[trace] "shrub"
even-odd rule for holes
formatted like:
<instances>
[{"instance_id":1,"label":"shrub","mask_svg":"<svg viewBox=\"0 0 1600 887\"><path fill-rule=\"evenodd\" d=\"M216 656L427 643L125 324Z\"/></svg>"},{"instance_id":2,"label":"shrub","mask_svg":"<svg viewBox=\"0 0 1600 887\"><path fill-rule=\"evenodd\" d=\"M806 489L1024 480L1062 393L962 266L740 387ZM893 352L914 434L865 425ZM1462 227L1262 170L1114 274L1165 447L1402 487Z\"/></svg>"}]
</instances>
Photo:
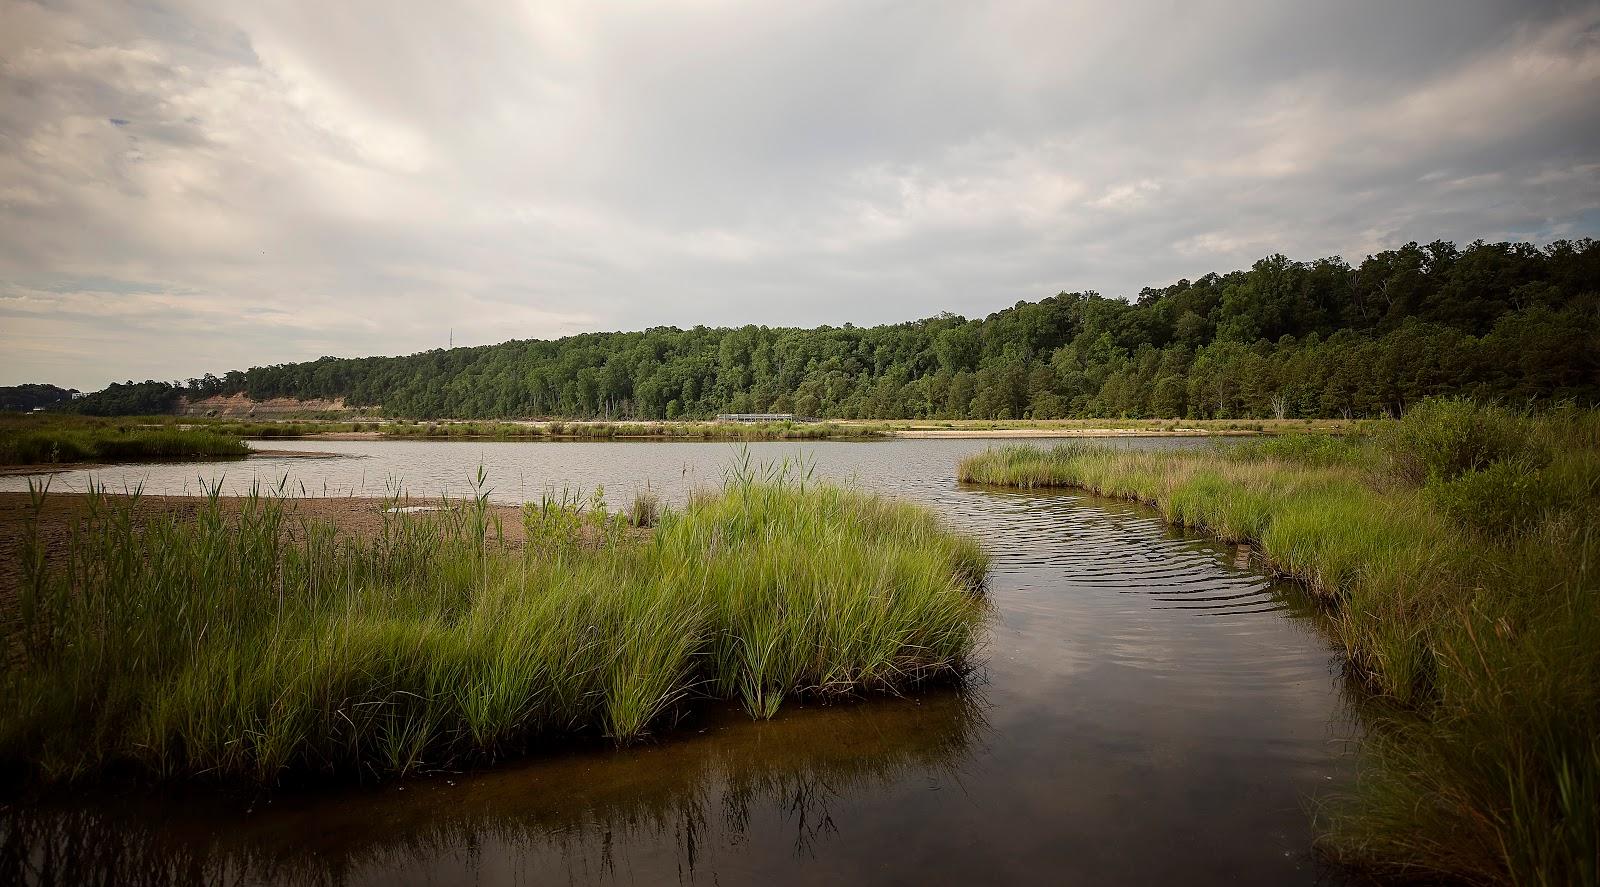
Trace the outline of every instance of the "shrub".
<instances>
[{"instance_id":1,"label":"shrub","mask_svg":"<svg viewBox=\"0 0 1600 887\"><path fill-rule=\"evenodd\" d=\"M1463 473L1450 480L1429 480L1423 490L1438 509L1463 526L1499 539L1527 534L1539 526L1572 511L1586 513L1600 504L1600 453L1580 450L1562 453L1546 466L1519 458L1501 459L1482 469Z\"/></svg>"},{"instance_id":2,"label":"shrub","mask_svg":"<svg viewBox=\"0 0 1600 887\"><path fill-rule=\"evenodd\" d=\"M1511 535L1523 532L1538 523L1548 511L1560 506L1560 492L1541 471L1518 459L1501 459L1482 469L1462 473L1449 480L1430 479L1424 491L1442 512L1460 524L1491 535Z\"/></svg>"},{"instance_id":3,"label":"shrub","mask_svg":"<svg viewBox=\"0 0 1600 887\"><path fill-rule=\"evenodd\" d=\"M1394 475L1415 485L1430 481L1448 481L1468 472L1484 469L1497 462L1509 460L1536 466L1546 464L1550 457L1533 442L1528 419L1497 405L1480 405L1464 397L1426 401L1414 407L1402 418L1378 433L1379 444Z\"/></svg>"}]
</instances>

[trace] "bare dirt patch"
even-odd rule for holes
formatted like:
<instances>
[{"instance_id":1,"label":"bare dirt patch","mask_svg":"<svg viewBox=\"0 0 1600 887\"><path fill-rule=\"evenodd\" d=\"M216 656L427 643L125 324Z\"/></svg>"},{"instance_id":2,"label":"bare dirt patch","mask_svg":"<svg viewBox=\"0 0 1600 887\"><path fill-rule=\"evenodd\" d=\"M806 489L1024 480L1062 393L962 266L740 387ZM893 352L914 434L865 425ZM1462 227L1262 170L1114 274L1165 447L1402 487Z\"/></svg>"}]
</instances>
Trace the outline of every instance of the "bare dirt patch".
<instances>
[{"instance_id":1,"label":"bare dirt patch","mask_svg":"<svg viewBox=\"0 0 1600 887\"><path fill-rule=\"evenodd\" d=\"M345 405L344 398L299 400L291 398L274 398L256 401L241 393L230 395L218 395L191 401L186 399L179 404L178 413L185 415L246 416L290 415L315 413L348 412L354 411Z\"/></svg>"}]
</instances>

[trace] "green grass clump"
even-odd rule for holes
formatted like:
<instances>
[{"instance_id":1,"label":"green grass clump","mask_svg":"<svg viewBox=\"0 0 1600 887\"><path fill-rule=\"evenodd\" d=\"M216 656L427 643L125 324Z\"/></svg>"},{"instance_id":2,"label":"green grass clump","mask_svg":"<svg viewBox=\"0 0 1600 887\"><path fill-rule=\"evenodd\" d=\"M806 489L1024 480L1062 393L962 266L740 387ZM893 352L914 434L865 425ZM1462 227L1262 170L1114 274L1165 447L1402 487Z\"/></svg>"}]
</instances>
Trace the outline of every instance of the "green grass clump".
<instances>
[{"instance_id":1,"label":"green grass clump","mask_svg":"<svg viewBox=\"0 0 1600 887\"><path fill-rule=\"evenodd\" d=\"M1267 458L1323 467L1347 465L1361 452L1360 448L1350 446L1348 441L1342 437L1323 433L1295 432L1239 443L1229 451L1239 458Z\"/></svg>"},{"instance_id":2,"label":"green grass clump","mask_svg":"<svg viewBox=\"0 0 1600 887\"><path fill-rule=\"evenodd\" d=\"M262 421L246 421L227 419L198 419L188 418L184 421L206 429L247 439L298 438L316 434L357 431L361 430L360 423L350 422Z\"/></svg>"},{"instance_id":3,"label":"green grass clump","mask_svg":"<svg viewBox=\"0 0 1600 887\"><path fill-rule=\"evenodd\" d=\"M122 427L82 424L43 424L33 427L16 423L0 424L0 464L22 465L104 461L132 461L211 457L234 457L248 455L250 449L236 437L210 431L161 427Z\"/></svg>"},{"instance_id":4,"label":"green grass clump","mask_svg":"<svg viewBox=\"0 0 1600 887\"><path fill-rule=\"evenodd\" d=\"M648 485L643 489L636 490L632 501L628 507L626 513L628 523L636 527L646 528L655 526L658 522L661 514L662 506L660 497Z\"/></svg>"},{"instance_id":5,"label":"green grass clump","mask_svg":"<svg viewBox=\"0 0 1600 887\"><path fill-rule=\"evenodd\" d=\"M208 776L271 784L292 773L369 777L485 762L527 750L542 739L576 733L632 741L665 724L697 698L739 698L755 717L771 717L785 698L897 691L919 682L963 675L974 653L986 609L975 592L987 565L976 543L947 531L923 508L792 477L746 472L732 476L722 492L661 513L649 539L621 531L623 518L553 497L525 508L529 545L507 548L483 497L420 515L388 514L374 539L341 536L326 522L296 517L292 500L255 493L230 510L213 494L192 520L139 512L136 499L91 493L87 517L73 529L63 556L51 558L35 535L24 540L22 594L2 625L17 664L0 677L0 766L22 781L71 781L122 769L162 776Z\"/></svg>"},{"instance_id":6,"label":"green grass clump","mask_svg":"<svg viewBox=\"0 0 1600 887\"><path fill-rule=\"evenodd\" d=\"M1600 414L1567 408L1535 416L1454 399L1426 404L1362 437L1288 437L1208 451L1141 453L1078 445L1055 448L1005 447L968 458L959 469L964 481L1022 487L1062 486L1151 503L1170 521L1255 545L1272 566L1303 581L1330 605L1330 625L1353 675L1365 685L1371 725L1354 794L1326 808L1324 849L1338 859L1406 875L1443 875L1483 883L1573 884L1600 882L1600 536L1591 522L1600 505Z\"/></svg>"}]
</instances>

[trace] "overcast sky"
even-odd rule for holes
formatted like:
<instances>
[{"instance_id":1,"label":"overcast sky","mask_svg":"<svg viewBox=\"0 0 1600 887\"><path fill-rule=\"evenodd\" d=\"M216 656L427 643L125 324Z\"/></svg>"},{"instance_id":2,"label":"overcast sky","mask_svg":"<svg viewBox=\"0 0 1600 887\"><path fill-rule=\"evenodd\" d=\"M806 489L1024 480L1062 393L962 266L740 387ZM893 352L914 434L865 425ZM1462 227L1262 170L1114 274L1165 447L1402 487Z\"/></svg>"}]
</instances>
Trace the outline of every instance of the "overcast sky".
<instances>
[{"instance_id":1,"label":"overcast sky","mask_svg":"<svg viewBox=\"0 0 1600 887\"><path fill-rule=\"evenodd\" d=\"M1270 252L1351 259L1412 240L1551 239L1600 234L1600 2L1043 2L556 3L0 2L0 385L37 380L92 390L118 379L173 378L325 355L395 354L456 345L649 326L877 324L954 311L971 317L1068 289L1132 296L1142 287L1242 267Z\"/></svg>"}]
</instances>

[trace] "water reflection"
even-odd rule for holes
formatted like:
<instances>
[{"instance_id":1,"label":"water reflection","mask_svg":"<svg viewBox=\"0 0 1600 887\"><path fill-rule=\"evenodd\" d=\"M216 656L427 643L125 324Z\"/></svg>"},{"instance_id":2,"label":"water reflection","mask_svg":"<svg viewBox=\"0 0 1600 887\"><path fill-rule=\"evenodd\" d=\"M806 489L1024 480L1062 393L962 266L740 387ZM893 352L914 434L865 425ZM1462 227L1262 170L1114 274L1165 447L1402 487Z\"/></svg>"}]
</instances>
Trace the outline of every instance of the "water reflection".
<instances>
[{"instance_id":1,"label":"water reflection","mask_svg":"<svg viewBox=\"0 0 1600 887\"><path fill-rule=\"evenodd\" d=\"M488 772L322 796L282 795L247 808L203 791L176 803L124 797L7 812L0 883L325 883L344 884L590 882L796 883L851 882L1306 884L1337 878L1314 859L1308 802L1348 778L1347 745L1356 728L1341 705L1339 664L1305 599L1253 568L1238 549L1171 529L1150 508L1060 492L1011 492L961 486L953 478L956 460L990 441L927 441L752 445L756 460L806 455L818 474L926 502L952 525L980 537L993 557L988 591L994 609L979 688L834 708L788 710L772 724L718 711L643 749L571 751ZM623 493L647 482L670 500L716 480L736 449L723 444L473 444L382 442L340 443L350 458L261 464L263 477L284 469L311 489L382 492L386 475L425 495L462 483L483 463L506 501L554 483ZM103 480L145 478L149 492L174 492L212 466L133 466ZM1197 441L1131 440L1117 446L1196 446ZM234 465L227 483L248 485Z\"/></svg>"},{"instance_id":2,"label":"water reflection","mask_svg":"<svg viewBox=\"0 0 1600 887\"><path fill-rule=\"evenodd\" d=\"M290 884L327 885L544 881L608 882L672 872L680 882L712 882L739 872L742 847L784 835L789 859L807 863L828 852L829 841L857 824L835 808L902 783L938 784L956 794L985 733L981 693L971 690L829 709L798 709L771 723L751 724L736 712L714 712L687 737L635 750L572 752L491 772L419 780L387 788L251 800L204 795L157 800L118 794L62 806L16 807L0 812L0 884Z\"/></svg>"},{"instance_id":3,"label":"water reflection","mask_svg":"<svg viewBox=\"0 0 1600 887\"><path fill-rule=\"evenodd\" d=\"M984 450L997 442L978 439L727 443L619 441L590 442L377 440L370 441L279 440L253 444L270 450L333 453L340 458L314 459L262 455L230 462L130 464L66 471L53 476L52 489L63 492L83 491L91 480L116 491L141 486L146 494L197 495L218 483L225 494L244 494L254 486L316 496L381 496L397 488L422 497L466 494L478 467L484 468L495 501L515 503L538 499L543 489L605 489L614 508L629 500L634 489L648 484L667 500L680 502L694 489L720 485L724 470L747 451L753 462L803 461L815 467L818 476L904 494L953 487L955 464L963 455ZM1127 438L1110 440L1113 446L1144 448L1209 446L1203 438ZM0 476L0 491L26 491L28 476Z\"/></svg>"}]
</instances>

